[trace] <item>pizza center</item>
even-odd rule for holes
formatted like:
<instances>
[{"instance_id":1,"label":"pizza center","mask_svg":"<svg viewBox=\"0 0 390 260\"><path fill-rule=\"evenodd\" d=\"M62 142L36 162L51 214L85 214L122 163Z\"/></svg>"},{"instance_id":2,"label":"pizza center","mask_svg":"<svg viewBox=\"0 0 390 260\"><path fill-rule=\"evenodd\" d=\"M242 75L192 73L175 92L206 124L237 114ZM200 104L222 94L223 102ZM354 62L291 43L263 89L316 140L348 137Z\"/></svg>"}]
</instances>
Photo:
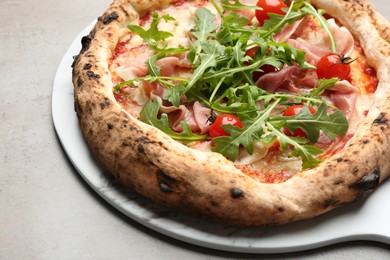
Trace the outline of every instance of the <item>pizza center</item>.
<instances>
[{"instance_id":1,"label":"pizza center","mask_svg":"<svg viewBox=\"0 0 390 260\"><path fill-rule=\"evenodd\" d=\"M364 118L372 104L373 96L378 83L374 70L369 66L362 49L351 33L334 19L325 15L307 2L294 2L263 19L255 0L247 0L239 2L195 0L175 2L162 10L145 14L128 27L128 32L119 42L110 60L109 68L112 76L113 90L117 102L132 116L159 129L177 141L200 151L220 153L233 162L241 171L259 182L270 183L284 182L299 172L315 167L324 159L340 151L355 133L358 123Z\"/></svg>"}]
</instances>

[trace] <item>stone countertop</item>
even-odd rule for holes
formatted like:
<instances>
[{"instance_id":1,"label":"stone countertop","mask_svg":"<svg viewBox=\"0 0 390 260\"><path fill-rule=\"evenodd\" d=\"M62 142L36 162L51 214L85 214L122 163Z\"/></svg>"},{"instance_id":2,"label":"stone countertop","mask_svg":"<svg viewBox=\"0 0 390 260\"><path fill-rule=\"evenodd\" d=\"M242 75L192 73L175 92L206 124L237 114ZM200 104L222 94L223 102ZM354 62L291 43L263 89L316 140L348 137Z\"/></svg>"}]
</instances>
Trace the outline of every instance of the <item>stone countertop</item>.
<instances>
[{"instance_id":1,"label":"stone countertop","mask_svg":"<svg viewBox=\"0 0 390 260\"><path fill-rule=\"evenodd\" d=\"M51 105L53 82L59 64L68 47L80 32L100 15L110 3L110 0L70 0L66 1L44 0L40 1L0 0L0 84L1 88L0 111L1 116L0 139L0 259L263 259L381 259L390 258L390 246L381 243L365 241L347 242L306 251L286 254L258 255L231 253L198 247L164 236L141 225L120 213L98 196L83 180L68 159L58 139L52 122ZM372 0L384 16L390 17L390 7L385 0Z\"/></svg>"}]
</instances>

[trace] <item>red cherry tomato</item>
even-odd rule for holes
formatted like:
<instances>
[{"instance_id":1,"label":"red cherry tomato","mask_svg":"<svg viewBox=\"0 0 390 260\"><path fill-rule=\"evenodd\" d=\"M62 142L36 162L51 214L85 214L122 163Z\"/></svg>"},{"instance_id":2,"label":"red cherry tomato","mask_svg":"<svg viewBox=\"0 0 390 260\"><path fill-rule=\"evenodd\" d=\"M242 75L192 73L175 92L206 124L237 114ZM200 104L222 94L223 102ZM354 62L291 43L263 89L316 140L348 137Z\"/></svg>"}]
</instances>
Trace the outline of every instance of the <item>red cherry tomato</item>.
<instances>
[{"instance_id":1,"label":"red cherry tomato","mask_svg":"<svg viewBox=\"0 0 390 260\"><path fill-rule=\"evenodd\" d=\"M350 64L353 60L349 57L340 56L340 55L334 53L330 53L321 57L319 61L317 63L317 68L316 73L319 79L320 78L329 79L334 77L338 77L340 80L344 80L348 78L351 70L350 65Z\"/></svg>"},{"instance_id":2,"label":"red cherry tomato","mask_svg":"<svg viewBox=\"0 0 390 260\"><path fill-rule=\"evenodd\" d=\"M241 120L237 117L233 115L229 114L220 114L222 115L218 115L214 122L211 125L209 130L209 134L211 138L213 138L221 136L229 136L230 134L225 131L225 130L220 126L230 124L237 127L242 128L243 126Z\"/></svg>"},{"instance_id":3,"label":"red cherry tomato","mask_svg":"<svg viewBox=\"0 0 390 260\"><path fill-rule=\"evenodd\" d=\"M256 9L255 14L260 26L263 26L265 20L269 20L270 18L268 14L269 13L274 13L283 15L285 12L281 9L283 8L287 8L287 5L281 0L260 0L256 3L258 7L262 8L262 10L257 10Z\"/></svg>"},{"instance_id":4,"label":"red cherry tomato","mask_svg":"<svg viewBox=\"0 0 390 260\"><path fill-rule=\"evenodd\" d=\"M304 106L305 105L294 105L289 107L288 107L283 114L283 116L293 116L297 115L301 111ZM284 127L283 132L288 136L299 137L306 138L307 136L305 132L302 129L298 128L292 133L291 132L289 129L285 128ZM311 114L315 114L316 112L314 108L309 106L308 107Z\"/></svg>"},{"instance_id":5,"label":"red cherry tomato","mask_svg":"<svg viewBox=\"0 0 390 260\"><path fill-rule=\"evenodd\" d=\"M253 60L255 56L255 54L259 48L259 46L254 46L256 47L253 47L247 50L246 51L245 55L251 57Z\"/></svg>"}]
</instances>

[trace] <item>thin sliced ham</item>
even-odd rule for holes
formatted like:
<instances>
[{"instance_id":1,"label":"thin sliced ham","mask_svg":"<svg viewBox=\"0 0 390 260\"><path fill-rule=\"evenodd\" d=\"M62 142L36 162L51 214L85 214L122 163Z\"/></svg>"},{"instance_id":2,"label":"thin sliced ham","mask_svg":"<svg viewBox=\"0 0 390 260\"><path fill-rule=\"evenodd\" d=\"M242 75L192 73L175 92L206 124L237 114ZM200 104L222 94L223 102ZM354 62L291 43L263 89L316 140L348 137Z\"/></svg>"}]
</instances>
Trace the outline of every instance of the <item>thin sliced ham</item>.
<instances>
[{"instance_id":1,"label":"thin sliced ham","mask_svg":"<svg viewBox=\"0 0 390 260\"><path fill-rule=\"evenodd\" d=\"M314 20L311 16L307 17L296 21L290 25L286 25L280 33L275 36L275 40L279 42L285 42L294 48L302 50L306 52L306 56L307 62L315 66L320 58L331 51L331 43L330 38L326 31L322 28L318 21ZM339 27L336 23L334 19L329 19L327 22L336 44L336 52L347 56L352 53L354 46L354 40L352 34L344 27Z\"/></svg>"},{"instance_id":2,"label":"thin sliced ham","mask_svg":"<svg viewBox=\"0 0 390 260\"><path fill-rule=\"evenodd\" d=\"M131 80L137 77L143 77L148 73L148 69L145 63L154 53L147 44L143 44L132 48L128 51L116 57L115 63L122 64L114 70L123 80Z\"/></svg>"},{"instance_id":3,"label":"thin sliced ham","mask_svg":"<svg viewBox=\"0 0 390 260\"><path fill-rule=\"evenodd\" d=\"M131 80L138 77L142 77L148 74L148 68L145 66L133 66L129 67L125 66L120 66L115 69L116 73L125 81Z\"/></svg>"},{"instance_id":4,"label":"thin sliced ham","mask_svg":"<svg viewBox=\"0 0 390 260\"><path fill-rule=\"evenodd\" d=\"M193 106L194 116L196 122L199 128L200 128L201 134L207 133L209 131L210 125L209 119L211 115L211 109L203 106L200 102L196 101Z\"/></svg>"},{"instance_id":5,"label":"thin sliced ham","mask_svg":"<svg viewBox=\"0 0 390 260\"><path fill-rule=\"evenodd\" d=\"M306 23L305 22L305 18L303 18L296 21L292 24L287 24L287 25L283 27L282 31L274 36L275 41L278 42L284 42L288 40L289 39L293 38L293 39L302 34L302 32Z\"/></svg>"},{"instance_id":6,"label":"thin sliced ham","mask_svg":"<svg viewBox=\"0 0 390 260\"><path fill-rule=\"evenodd\" d=\"M256 85L270 93L280 92L297 93L301 93L306 92L315 85L315 81L305 75L309 72L307 71L302 71L299 67L295 66L287 66L278 71L274 72L268 73L262 76L256 81Z\"/></svg>"},{"instance_id":7,"label":"thin sliced ham","mask_svg":"<svg viewBox=\"0 0 390 260\"><path fill-rule=\"evenodd\" d=\"M187 69L191 69L192 67L191 63L186 59L186 56L179 57L173 56L168 56L163 58L156 61L156 65L160 67L160 75L163 76L171 76L176 74L177 68Z\"/></svg>"},{"instance_id":8,"label":"thin sliced ham","mask_svg":"<svg viewBox=\"0 0 390 260\"><path fill-rule=\"evenodd\" d=\"M327 91L330 93L330 97L334 105L343 112L347 119L350 120L354 112L355 107L358 94L357 88L352 85L348 82L348 81L344 80L343 81L339 81L331 88Z\"/></svg>"},{"instance_id":9,"label":"thin sliced ham","mask_svg":"<svg viewBox=\"0 0 390 260\"><path fill-rule=\"evenodd\" d=\"M168 114L171 119L172 117L172 123L171 127L173 131L180 132L184 130L180 124L181 121L185 121L193 132L199 132L203 134L208 132L210 126L208 120L211 114L211 109L204 107L201 103L197 101L192 104L188 103L185 105L181 105L178 107L170 105L164 105L162 99L157 96L153 96L158 100L161 105L160 112Z\"/></svg>"}]
</instances>

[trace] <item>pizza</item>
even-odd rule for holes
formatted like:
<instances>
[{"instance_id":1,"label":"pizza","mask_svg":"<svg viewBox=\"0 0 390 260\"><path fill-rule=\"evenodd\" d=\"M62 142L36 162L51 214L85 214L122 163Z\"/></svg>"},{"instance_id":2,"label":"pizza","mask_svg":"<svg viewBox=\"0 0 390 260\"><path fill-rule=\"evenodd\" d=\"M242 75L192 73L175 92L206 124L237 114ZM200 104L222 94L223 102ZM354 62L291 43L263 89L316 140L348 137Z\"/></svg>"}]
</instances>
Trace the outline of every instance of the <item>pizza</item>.
<instances>
[{"instance_id":1,"label":"pizza","mask_svg":"<svg viewBox=\"0 0 390 260\"><path fill-rule=\"evenodd\" d=\"M390 77L390 28L388 22L366 0L298 0L294 1L268 0L115 0L98 20L91 32L83 38L81 52L74 58L73 73L75 108L83 135L92 153L105 168L125 186L154 201L175 209L219 222L241 226L261 226L278 225L314 217L351 202L363 199L377 188L390 174Z\"/></svg>"}]
</instances>

